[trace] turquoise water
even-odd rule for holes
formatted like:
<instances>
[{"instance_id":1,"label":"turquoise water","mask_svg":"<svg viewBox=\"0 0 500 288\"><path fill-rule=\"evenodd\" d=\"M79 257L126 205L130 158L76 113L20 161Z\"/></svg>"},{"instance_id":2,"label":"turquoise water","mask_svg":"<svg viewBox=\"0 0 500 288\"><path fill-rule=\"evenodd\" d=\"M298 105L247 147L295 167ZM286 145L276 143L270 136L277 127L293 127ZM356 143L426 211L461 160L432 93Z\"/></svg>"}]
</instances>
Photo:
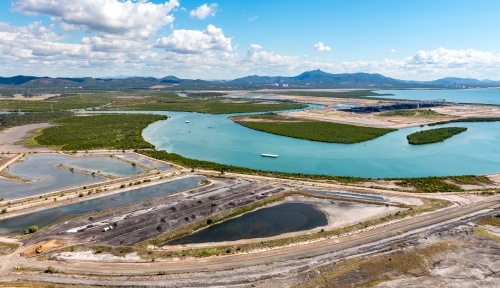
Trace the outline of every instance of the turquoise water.
<instances>
[{"instance_id":1,"label":"turquoise water","mask_svg":"<svg viewBox=\"0 0 500 288\"><path fill-rule=\"evenodd\" d=\"M9 173L18 176L35 181L31 183L23 183L6 180L0 180L0 198L11 199L25 197L58 190L101 182L107 180L102 177L93 176L76 172L73 173L69 171L57 168L57 165L62 164L68 166L90 171L101 171L102 173L120 176L133 176L144 169L109 157L74 157L58 154L37 154L27 156L25 160L9 167Z\"/></svg>"},{"instance_id":2,"label":"turquoise water","mask_svg":"<svg viewBox=\"0 0 500 288\"><path fill-rule=\"evenodd\" d=\"M400 130L370 141L356 144L339 144L323 143L280 136L248 129L229 120L227 115L214 115L178 112L165 112L172 118L152 124L143 131L143 137L149 142L155 145L157 149L177 153L186 157L263 170L319 174L355 176L380 178L387 177L411 177L499 173L500 169L500 122L484 123L458 123L433 127L460 126L469 128L467 132L455 136L443 142L434 144L414 146L407 143L406 135L432 127L415 127ZM261 153L278 154L279 158L260 157ZM187 119L191 123L184 123Z\"/></svg>"},{"instance_id":3,"label":"turquoise water","mask_svg":"<svg viewBox=\"0 0 500 288\"><path fill-rule=\"evenodd\" d=\"M445 99L449 102L470 103L476 103L500 105L500 89L459 89L455 90L388 90L374 91L381 94L386 93L394 94L394 96L377 96L380 97L398 99L421 100L426 100Z\"/></svg>"},{"instance_id":4,"label":"turquoise water","mask_svg":"<svg viewBox=\"0 0 500 288\"><path fill-rule=\"evenodd\" d=\"M22 233L24 229L26 229L33 225L36 225L40 228L62 222L90 212L97 212L117 207L131 204L161 196L180 191L196 187L204 177L191 177L160 184L112 195L97 198L59 207L40 211L0 221L0 234Z\"/></svg>"}]
</instances>

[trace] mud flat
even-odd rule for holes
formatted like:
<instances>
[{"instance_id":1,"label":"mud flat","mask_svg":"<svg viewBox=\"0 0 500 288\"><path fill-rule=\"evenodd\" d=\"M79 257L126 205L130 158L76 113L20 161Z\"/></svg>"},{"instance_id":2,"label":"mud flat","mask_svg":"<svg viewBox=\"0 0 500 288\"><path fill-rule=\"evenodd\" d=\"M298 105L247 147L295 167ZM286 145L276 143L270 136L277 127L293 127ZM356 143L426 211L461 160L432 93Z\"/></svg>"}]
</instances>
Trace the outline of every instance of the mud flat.
<instances>
[{"instance_id":1,"label":"mud flat","mask_svg":"<svg viewBox=\"0 0 500 288\"><path fill-rule=\"evenodd\" d=\"M22 145L16 143L23 140L36 130L52 126L54 126L48 123L39 123L37 124L33 124L14 127L5 130L0 133L0 143L3 145L0 145L0 152L15 152L46 151L52 151L55 149L48 147L43 147L29 148Z\"/></svg>"}]
</instances>

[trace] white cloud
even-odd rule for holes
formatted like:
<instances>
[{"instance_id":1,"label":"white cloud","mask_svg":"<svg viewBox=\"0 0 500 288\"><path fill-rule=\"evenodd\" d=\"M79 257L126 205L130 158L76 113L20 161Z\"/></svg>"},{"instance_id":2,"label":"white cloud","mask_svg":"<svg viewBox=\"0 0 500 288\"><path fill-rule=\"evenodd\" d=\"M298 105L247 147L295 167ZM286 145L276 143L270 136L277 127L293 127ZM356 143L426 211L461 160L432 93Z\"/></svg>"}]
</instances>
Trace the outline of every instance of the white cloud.
<instances>
[{"instance_id":1,"label":"white cloud","mask_svg":"<svg viewBox=\"0 0 500 288\"><path fill-rule=\"evenodd\" d=\"M395 49L391 49L390 52L395 53L397 51Z\"/></svg>"},{"instance_id":2,"label":"white cloud","mask_svg":"<svg viewBox=\"0 0 500 288\"><path fill-rule=\"evenodd\" d=\"M324 52L331 51L331 48L330 47L323 44L323 42L318 42L320 43L314 44L313 49L320 52Z\"/></svg>"},{"instance_id":3,"label":"white cloud","mask_svg":"<svg viewBox=\"0 0 500 288\"><path fill-rule=\"evenodd\" d=\"M174 30L170 36L161 38L156 41L154 47L159 48L163 48L167 51L183 54L198 54L210 50L233 51L233 48L231 44L231 38L226 38L223 33L222 29L216 27L210 24L204 31L192 30Z\"/></svg>"},{"instance_id":4,"label":"white cloud","mask_svg":"<svg viewBox=\"0 0 500 288\"><path fill-rule=\"evenodd\" d=\"M255 20L259 18L260 17L256 15L248 19L249 22L253 22Z\"/></svg>"},{"instance_id":5,"label":"white cloud","mask_svg":"<svg viewBox=\"0 0 500 288\"><path fill-rule=\"evenodd\" d=\"M412 56L400 59L386 59L379 61L334 62L327 59L317 59L312 57L285 55L269 50L257 44L252 44L242 55L236 52L230 38L225 37L222 30L210 24L205 31L187 30L174 30L170 36L161 38L156 41L146 41L123 38L103 37L99 35L83 38L80 43L61 43L65 35L57 32L59 28L52 24L44 27L39 21L26 26L16 26L0 22L0 69L2 76L17 75L55 76L66 77L76 76L137 75L151 75L159 77L172 74L185 78L222 78L226 79L255 74L264 75L297 75L307 70L320 69L333 73L358 72L380 73L387 76L404 79L423 80L435 79L449 76L499 79L500 71L500 54L471 49L467 50L456 50L441 48L428 51L418 51ZM156 52L153 47L163 47L167 52Z\"/></svg>"},{"instance_id":6,"label":"white cloud","mask_svg":"<svg viewBox=\"0 0 500 288\"><path fill-rule=\"evenodd\" d=\"M123 39L118 39L102 38L97 36L95 37L84 37L82 40L82 44L89 45L91 46L93 51L110 52L128 52L132 51L145 50L151 47L151 45L140 42Z\"/></svg>"},{"instance_id":7,"label":"white cloud","mask_svg":"<svg viewBox=\"0 0 500 288\"><path fill-rule=\"evenodd\" d=\"M74 0L70 1L62 0L14 0L13 6L15 11L30 15L34 15L43 14L51 17L53 21L63 23L67 29L76 28L89 32L97 32L103 34L100 36L107 36L111 35L121 37L144 39L151 39L161 27L171 24L174 20L174 15L168 15L174 8L179 6L178 0L171 0L162 4L155 4L146 0L135 1L127 0Z\"/></svg>"},{"instance_id":8,"label":"white cloud","mask_svg":"<svg viewBox=\"0 0 500 288\"><path fill-rule=\"evenodd\" d=\"M209 16L215 16L215 15L217 11L218 5L217 3L213 3L209 5L205 3L197 8L197 9L190 11L189 14L191 18L196 18L202 20L208 17Z\"/></svg>"}]
</instances>

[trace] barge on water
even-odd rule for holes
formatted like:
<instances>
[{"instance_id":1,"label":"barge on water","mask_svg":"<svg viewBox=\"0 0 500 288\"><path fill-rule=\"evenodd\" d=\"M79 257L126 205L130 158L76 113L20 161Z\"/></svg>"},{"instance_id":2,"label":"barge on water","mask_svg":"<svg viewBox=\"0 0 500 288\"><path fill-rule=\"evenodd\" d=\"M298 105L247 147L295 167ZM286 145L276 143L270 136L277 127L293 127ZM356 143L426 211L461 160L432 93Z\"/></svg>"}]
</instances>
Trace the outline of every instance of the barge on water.
<instances>
[{"instance_id":1,"label":"barge on water","mask_svg":"<svg viewBox=\"0 0 500 288\"><path fill-rule=\"evenodd\" d=\"M278 158L280 156L273 154L261 154L262 158L263 157Z\"/></svg>"}]
</instances>

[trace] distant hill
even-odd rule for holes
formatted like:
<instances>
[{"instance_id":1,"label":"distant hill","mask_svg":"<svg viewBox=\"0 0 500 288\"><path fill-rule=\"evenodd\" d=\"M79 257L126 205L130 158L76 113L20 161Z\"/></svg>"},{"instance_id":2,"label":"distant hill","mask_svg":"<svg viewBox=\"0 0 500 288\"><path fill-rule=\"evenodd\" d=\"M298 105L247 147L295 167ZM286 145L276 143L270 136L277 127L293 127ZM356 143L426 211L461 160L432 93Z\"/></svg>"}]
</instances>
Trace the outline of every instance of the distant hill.
<instances>
[{"instance_id":1,"label":"distant hill","mask_svg":"<svg viewBox=\"0 0 500 288\"><path fill-rule=\"evenodd\" d=\"M479 86L489 85L496 86L500 86L500 81L488 80L481 80L470 78L466 78L446 77L448 78L444 78L432 81L429 81L426 83L430 83L438 85L463 85L470 86L470 85L474 86L478 85Z\"/></svg>"},{"instance_id":2,"label":"distant hill","mask_svg":"<svg viewBox=\"0 0 500 288\"><path fill-rule=\"evenodd\" d=\"M291 84L303 86L320 87L404 87L411 87L425 85L418 82L399 80L384 76L379 74L361 73L351 73L333 74L321 71L321 70L312 70L293 77L281 77L257 76L257 75L234 79L228 83L251 84Z\"/></svg>"},{"instance_id":3,"label":"distant hill","mask_svg":"<svg viewBox=\"0 0 500 288\"><path fill-rule=\"evenodd\" d=\"M221 80L209 81L197 79L182 79L172 75L161 78L147 77L138 77L94 78L90 77L72 78L63 77L59 78L26 76L0 77L0 86L9 89L40 88L67 89L72 88L86 90L127 90L168 88L173 90L188 89L249 89L270 87L291 88L358 88L375 89L380 88L384 89L409 88L460 88L464 86L469 87L500 87L500 81L450 77L429 81L409 81L396 79L373 73L347 73L333 74L318 70L312 70L293 77L277 76L261 76L255 75L229 80Z\"/></svg>"}]
</instances>

